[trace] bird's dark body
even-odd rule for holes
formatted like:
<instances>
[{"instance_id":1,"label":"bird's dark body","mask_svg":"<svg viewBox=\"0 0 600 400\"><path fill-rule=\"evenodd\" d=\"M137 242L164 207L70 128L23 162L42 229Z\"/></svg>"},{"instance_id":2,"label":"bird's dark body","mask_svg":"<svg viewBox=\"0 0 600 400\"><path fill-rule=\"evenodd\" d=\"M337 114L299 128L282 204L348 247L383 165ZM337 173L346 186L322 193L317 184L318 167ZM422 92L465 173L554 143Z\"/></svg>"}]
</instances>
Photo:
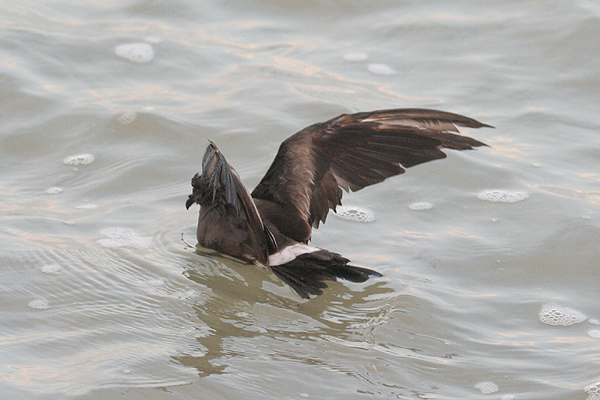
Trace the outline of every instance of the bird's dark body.
<instances>
[{"instance_id":1,"label":"bird's dark body","mask_svg":"<svg viewBox=\"0 0 600 400\"><path fill-rule=\"evenodd\" d=\"M362 283L372 275L381 276L375 271L350 265L348 260L336 253L308 246L312 231L325 221L329 210L341 205L342 189L355 191L402 173L408 168L429 161L446 157L441 148L465 150L485 144L474 139L457 134L456 125L476 128L488 126L470 118L446 112L420 109L397 109L342 115L326 122L309 126L284 141L267 173L251 194L214 144L210 142L203 159L202 172L192 179L193 192L185 205L189 208L194 202L201 205L197 234L200 245L248 262L266 265L302 297L319 294L326 285L324 281L340 278Z\"/></svg>"}]
</instances>

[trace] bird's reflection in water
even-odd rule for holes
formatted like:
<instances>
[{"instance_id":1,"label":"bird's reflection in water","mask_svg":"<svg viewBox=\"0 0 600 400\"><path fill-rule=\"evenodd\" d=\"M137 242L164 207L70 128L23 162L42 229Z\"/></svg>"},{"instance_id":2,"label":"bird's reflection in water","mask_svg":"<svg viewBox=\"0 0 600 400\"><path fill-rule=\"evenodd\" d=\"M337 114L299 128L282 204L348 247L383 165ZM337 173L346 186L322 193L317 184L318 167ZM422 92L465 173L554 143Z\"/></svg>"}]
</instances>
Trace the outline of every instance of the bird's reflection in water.
<instances>
[{"instance_id":1,"label":"bird's reflection in water","mask_svg":"<svg viewBox=\"0 0 600 400\"><path fill-rule=\"evenodd\" d=\"M200 376L225 373L231 359L248 356L259 348L264 349L265 340L290 341L320 340L324 337L335 337L362 336L362 331L369 331L368 335L372 336L372 329L363 329L359 332L352 326L373 320L385 308L389 308L386 298L393 297L393 289L386 286L385 278L368 285L343 282L327 282L330 288L323 295L306 300L301 299L266 268L251 265L199 246L185 269L184 275L205 289L194 305L196 316L205 326L206 331L198 337L198 348L186 354L173 357L177 362L197 369ZM366 336L360 340L371 341ZM357 287L357 291L352 290L352 286ZM298 356L289 354L293 359Z\"/></svg>"}]
</instances>

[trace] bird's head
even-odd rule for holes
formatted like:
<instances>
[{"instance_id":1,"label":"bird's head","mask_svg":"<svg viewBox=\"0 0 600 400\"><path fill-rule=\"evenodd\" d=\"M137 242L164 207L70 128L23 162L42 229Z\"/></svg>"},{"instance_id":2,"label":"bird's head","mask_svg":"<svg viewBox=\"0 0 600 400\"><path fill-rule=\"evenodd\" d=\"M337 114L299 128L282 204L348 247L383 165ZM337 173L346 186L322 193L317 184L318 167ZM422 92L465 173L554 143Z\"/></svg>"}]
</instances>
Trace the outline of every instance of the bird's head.
<instances>
[{"instance_id":1,"label":"bird's head","mask_svg":"<svg viewBox=\"0 0 600 400\"><path fill-rule=\"evenodd\" d=\"M201 206L206 206L221 201L232 204L238 209L234 180L239 178L235 172L229 165L222 154L213 142L209 142L202 161L202 173L197 173L192 179L191 184L193 189L186 202L186 208L189 209L195 202Z\"/></svg>"}]
</instances>

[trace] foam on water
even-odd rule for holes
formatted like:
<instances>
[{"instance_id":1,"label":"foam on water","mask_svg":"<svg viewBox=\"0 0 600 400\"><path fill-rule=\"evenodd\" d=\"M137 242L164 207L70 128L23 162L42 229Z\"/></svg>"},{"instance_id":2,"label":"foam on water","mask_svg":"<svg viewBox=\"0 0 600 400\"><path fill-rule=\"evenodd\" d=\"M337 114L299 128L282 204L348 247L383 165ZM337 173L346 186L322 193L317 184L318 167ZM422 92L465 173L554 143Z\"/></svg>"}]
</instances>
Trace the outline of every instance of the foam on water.
<instances>
[{"instance_id":1,"label":"foam on water","mask_svg":"<svg viewBox=\"0 0 600 400\"><path fill-rule=\"evenodd\" d=\"M43 299L35 299L37 300L30 301L28 304L29 307L36 309L40 309L41 310L50 308L49 307L49 303L47 300Z\"/></svg>"},{"instance_id":2,"label":"foam on water","mask_svg":"<svg viewBox=\"0 0 600 400\"><path fill-rule=\"evenodd\" d=\"M555 304L549 303L542 306L542 308L539 313L539 318L542 323L555 326L568 326L586 321L587 316L581 312L572 308L564 307Z\"/></svg>"},{"instance_id":3,"label":"foam on water","mask_svg":"<svg viewBox=\"0 0 600 400\"><path fill-rule=\"evenodd\" d=\"M372 73L378 75L392 75L396 73L394 69L387 65L386 64L372 63L367 66L367 70Z\"/></svg>"},{"instance_id":4,"label":"foam on water","mask_svg":"<svg viewBox=\"0 0 600 400\"><path fill-rule=\"evenodd\" d=\"M57 194L62 192L63 190L62 188L58 187L51 187L47 189L46 189L45 193L50 194Z\"/></svg>"},{"instance_id":5,"label":"foam on water","mask_svg":"<svg viewBox=\"0 0 600 400\"><path fill-rule=\"evenodd\" d=\"M432 203L424 202L414 202L416 203L411 203L408 207L409 209L417 211L427 210L433 208L433 204Z\"/></svg>"},{"instance_id":6,"label":"foam on water","mask_svg":"<svg viewBox=\"0 0 600 400\"><path fill-rule=\"evenodd\" d=\"M584 389L585 392L589 394L586 400L600 400L600 382L596 382L596 383L586 386Z\"/></svg>"},{"instance_id":7,"label":"foam on water","mask_svg":"<svg viewBox=\"0 0 600 400\"><path fill-rule=\"evenodd\" d=\"M365 53L358 52L354 53L349 53L345 54L343 58L344 58L345 61L354 62L359 62L364 61L368 59L368 55Z\"/></svg>"},{"instance_id":8,"label":"foam on water","mask_svg":"<svg viewBox=\"0 0 600 400\"><path fill-rule=\"evenodd\" d=\"M505 394L500 397L500 400L515 400L516 398L516 396L509 394Z\"/></svg>"},{"instance_id":9,"label":"foam on water","mask_svg":"<svg viewBox=\"0 0 600 400\"><path fill-rule=\"evenodd\" d=\"M149 248L153 238L140 236L137 232L126 228L114 227L111 227L100 230L100 234L107 236L107 238L97 240L97 243L105 247L113 247L128 246L144 248Z\"/></svg>"},{"instance_id":10,"label":"foam on water","mask_svg":"<svg viewBox=\"0 0 600 400\"><path fill-rule=\"evenodd\" d=\"M147 280L147 284L150 286L157 287L165 286L166 282L165 278L155 278Z\"/></svg>"},{"instance_id":11,"label":"foam on water","mask_svg":"<svg viewBox=\"0 0 600 400\"><path fill-rule=\"evenodd\" d=\"M493 190L487 190L482 192L477 195L478 199L485 201L494 202L515 203L529 198L529 194L527 192L517 191L508 191L495 189Z\"/></svg>"},{"instance_id":12,"label":"foam on water","mask_svg":"<svg viewBox=\"0 0 600 400\"><path fill-rule=\"evenodd\" d=\"M50 264L52 265L47 265L40 267L41 271L47 274L57 274L61 272L62 271L62 267L56 264Z\"/></svg>"},{"instance_id":13,"label":"foam on water","mask_svg":"<svg viewBox=\"0 0 600 400\"><path fill-rule=\"evenodd\" d=\"M95 158L94 155L88 153L84 153L82 154L72 155L67 157L63 159L63 164L70 165L85 165L89 164L93 162Z\"/></svg>"},{"instance_id":14,"label":"foam on water","mask_svg":"<svg viewBox=\"0 0 600 400\"><path fill-rule=\"evenodd\" d=\"M334 215L342 219L358 222L371 222L375 220L374 214L370 211L359 207L353 206L338 206Z\"/></svg>"},{"instance_id":15,"label":"foam on water","mask_svg":"<svg viewBox=\"0 0 600 400\"><path fill-rule=\"evenodd\" d=\"M120 124L125 125L132 123L137 117L137 114L134 112L129 112L122 114L117 117L117 120Z\"/></svg>"},{"instance_id":16,"label":"foam on water","mask_svg":"<svg viewBox=\"0 0 600 400\"><path fill-rule=\"evenodd\" d=\"M592 318L594 319L589 319L588 322L595 325L600 325L600 321L598 319Z\"/></svg>"},{"instance_id":17,"label":"foam on water","mask_svg":"<svg viewBox=\"0 0 600 400\"><path fill-rule=\"evenodd\" d=\"M115 47L115 54L120 57L136 63L147 63L151 61L154 57L154 49L150 44L146 43L131 43L119 45Z\"/></svg>"},{"instance_id":18,"label":"foam on water","mask_svg":"<svg viewBox=\"0 0 600 400\"><path fill-rule=\"evenodd\" d=\"M93 209L97 208L97 205L95 204L83 204L75 207L75 208L80 209Z\"/></svg>"},{"instance_id":19,"label":"foam on water","mask_svg":"<svg viewBox=\"0 0 600 400\"><path fill-rule=\"evenodd\" d=\"M474 385L474 387L484 394L489 394L497 392L499 388L495 383L488 381L483 381L485 382L480 382Z\"/></svg>"},{"instance_id":20,"label":"foam on water","mask_svg":"<svg viewBox=\"0 0 600 400\"><path fill-rule=\"evenodd\" d=\"M158 37L150 36L149 36L144 39L144 40L149 43L155 43L153 44L161 43L162 41L162 39Z\"/></svg>"},{"instance_id":21,"label":"foam on water","mask_svg":"<svg viewBox=\"0 0 600 400\"><path fill-rule=\"evenodd\" d=\"M589 336L596 339L600 339L600 330L596 329L592 329L587 332L588 336Z\"/></svg>"}]
</instances>

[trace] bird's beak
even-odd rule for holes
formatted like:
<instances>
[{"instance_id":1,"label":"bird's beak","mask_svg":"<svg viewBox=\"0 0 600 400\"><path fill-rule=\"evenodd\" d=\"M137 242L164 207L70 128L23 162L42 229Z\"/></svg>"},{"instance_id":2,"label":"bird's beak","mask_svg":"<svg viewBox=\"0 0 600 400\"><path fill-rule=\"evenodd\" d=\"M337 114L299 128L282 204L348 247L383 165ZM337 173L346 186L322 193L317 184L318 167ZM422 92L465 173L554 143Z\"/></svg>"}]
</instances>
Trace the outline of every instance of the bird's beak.
<instances>
[{"instance_id":1,"label":"bird's beak","mask_svg":"<svg viewBox=\"0 0 600 400\"><path fill-rule=\"evenodd\" d=\"M186 209L189 209L195 203L195 199L194 199L193 195L189 195L188 199L187 200L185 206L186 204Z\"/></svg>"}]
</instances>

